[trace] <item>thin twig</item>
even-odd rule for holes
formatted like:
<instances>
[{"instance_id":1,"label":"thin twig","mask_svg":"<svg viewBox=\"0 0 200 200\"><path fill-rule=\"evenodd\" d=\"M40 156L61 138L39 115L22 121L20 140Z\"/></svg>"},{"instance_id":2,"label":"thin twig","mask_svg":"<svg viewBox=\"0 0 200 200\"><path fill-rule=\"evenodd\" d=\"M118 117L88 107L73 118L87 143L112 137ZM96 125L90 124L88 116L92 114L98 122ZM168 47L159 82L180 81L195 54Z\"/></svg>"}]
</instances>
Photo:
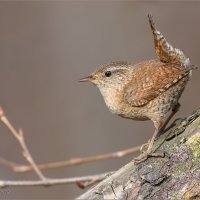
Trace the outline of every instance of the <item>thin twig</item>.
<instances>
[{"instance_id":1,"label":"thin twig","mask_svg":"<svg viewBox=\"0 0 200 200\"><path fill-rule=\"evenodd\" d=\"M23 132L20 128L19 132L16 131L16 130L9 121L5 115L3 110L4 109L0 108L0 119L3 124L9 129L12 134L16 139L20 145L21 146L23 155L28 162L32 167L32 168L36 173L39 177L40 179L44 181L46 179L43 174L37 166L30 153L25 142Z\"/></svg>"},{"instance_id":2,"label":"thin twig","mask_svg":"<svg viewBox=\"0 0 200 200\"><path fill-rule=\"evenodd\" d=\"M76 183L79 188L84 189L100 181L95 177L93 177L95 178L84 182L80 182L80 181Z\"/></svg>"},{"instance_id":3,"label":"thin twig","mask_svg":"<svg viewBox=\"0 0 200 200\"><path fill-rule=\"evenodd\" d=\"M42 164L37 165L39 169L45 170L46 169L50 169L64 167L74 165L79 165L92 162L110 159L115 158L120 158L134 153L139 151L141 147L142 146L137 146L132 148L131 148L115 152L93 156L81 158L76 158L68 160L63 161L55 162L50 163ZM2 158L0 159L0 163L5 165L11 168L13 171L18 172L28 172L33 170L33 166L29 165L23 165L9 161L6 160ZM3 163L2 161L3 159Z\"/></svg>"},{"instance_id":4,"label":"thin twig","mask_svg":"<svg viewBox=\"0 0 200 200\"><path fill-rule=\"evenodd\" d=\"M21 165L17 163L12 161L7 160L1 157L0 158L0 164L1 164L12 169L14 171L15 171L15 167L19 166Z\"/></svg>"},{"instance_id":5,"label":"thin twig","mask_svg":"<svg viewBox=\"0 0 200 200\"><path fill-rule=\"evenodd\" d=\"M85 182L93 180L99 181L103 179L110 174L114 172L108 172L106 173L98 174L94 175L78 177L67 178L57 179L51 179L47 178L43 180L39 180L23 181L18 181L4 180L0 180L0 188L8 187L12 186L19 187L23 187L40 186L50 186L59 185L75 183L80 182Z\"/></svg>"}]
</instances>

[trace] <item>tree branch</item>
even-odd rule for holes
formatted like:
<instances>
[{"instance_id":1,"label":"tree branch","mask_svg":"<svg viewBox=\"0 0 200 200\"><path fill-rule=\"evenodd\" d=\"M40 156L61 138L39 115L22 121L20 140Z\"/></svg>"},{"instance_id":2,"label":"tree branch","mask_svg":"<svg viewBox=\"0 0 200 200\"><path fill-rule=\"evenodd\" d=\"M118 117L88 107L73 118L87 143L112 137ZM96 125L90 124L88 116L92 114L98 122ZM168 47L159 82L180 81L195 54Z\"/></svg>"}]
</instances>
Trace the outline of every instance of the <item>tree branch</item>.
<instances>
[{"instance_id":1,"label":"tree branch","mask_svg":"<svg viewBox=\"0 0 200 200\"><path fill-rule=\"evenodd\" d=\"M75 158L68 160L56 162L49 163L43 164L38 164L37 167L42 170L49 169L51 169L63 167L74 165L79 165L97 161L106 160L116 158L120 158L134 153L139 152L141 146L138 146L131 148L115 152L113 152L105 154L98 155L87 157L79 158ZM33 170L33 166L31 165L24 165L12 162L12 161L5 160L4 158L0 158L0 163L7 166L16 172L28 172Z\"/></svg>"},{"instance_id":2,"label":"tree branch","mask_svg":"<svg viewBox=\"0 0 200 200\"><path fill-rule=\"evenodd\" d=\"M133 160L132 161L102 181L94 187L93 187L76 199L91 199L95 200L112 199L138 200L142 199L146 200L157 199L184 199L191 200L200 198L200 124L200 109L186 119L182 121L180 125L171 130L168 134L156 141L154 147L154 152L164 152L166 156L163 158L152 157L141 163L135 165Z\"/></svg>"},{"instance_id":3,"label":"tree branch","mask_svg":"<svg viewBox=\"0 0 200 200\"><path fill-rule=\"evenodd\" d=\"M0 163L5 165L9 167L15 171L19 171L21 172L34 170L41 180L19 181L4 180L0 180L0 188L12 186L24 187L35 186L48 186L65 184L76 183L80 188L84 188L93 184L103 179L107 176L112 173L112 172L93 175L89 176L77 177L58 179L52 179L44 177L38 166L37 166L30 153L25 142L24 137L22 130L20 130L17 132L13 125L9 121L7 117L6 117L2 108L0 108L0 119L3 124L7 127L12 135L13 135L20 145L22 149L22 154L25 158L30 164L29 166L24 165L20 165L17 163L3 159L5 158L0 158ZM64 166L79 164L87 163L95 161L113 158L118 158L138 151L141 147L135 147L121 151L105 154L94 156L82 158L73 159L65 161L51 163L45 164L40 165L40 168L45 169L52 168L56 168Z\"/></svg>"},{"instance_id":4,"label":"tree branch","mask_svg":"<svg viewBox=\"0 0 200 200\"><path fill-rule=\"evenodd\" d=\"M31 155L27 146L24 139L24 135L22 129L20 129L18 133L16 130L9 121L5 115L3 110L4 109L0 108L0 119L3 124L9 129L11 134L13 135L20 145L22 149L22 154L30 165L31 165L33 169L41 180L45 180L45 178L43 174L37 166Z\"/></svg>"},{"instance_id":5,"label":"tree branch","mask_svg":"<svg viewBox=\"0 0 200 200\"><path fill-rule=\"evenodd\" d=\"M75 183L80 182L84 182L91 181L95 182L99 181L103 179L107 176L113 172L108 172L106 173L98 174L94 175L78 177L67 178L57 179L51 179L47 178L43 180L25 181L16 181L4 180L0 180L0 188L9 187L9 186L22 187L40 186L48 186L59 185Z\"/></svg>"}]
</instances>

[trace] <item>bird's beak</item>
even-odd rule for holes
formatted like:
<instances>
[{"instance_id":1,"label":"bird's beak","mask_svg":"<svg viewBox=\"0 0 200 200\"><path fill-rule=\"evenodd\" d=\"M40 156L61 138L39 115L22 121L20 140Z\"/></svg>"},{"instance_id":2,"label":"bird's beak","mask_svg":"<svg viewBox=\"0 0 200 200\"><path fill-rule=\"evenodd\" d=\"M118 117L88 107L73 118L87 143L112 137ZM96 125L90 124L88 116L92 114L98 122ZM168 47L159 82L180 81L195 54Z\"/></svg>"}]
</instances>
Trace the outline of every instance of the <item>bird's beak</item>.
<instances>
[{"instance_id":1,"label":"bird's beak","mask_svg":"<svg viewBox=\"0 0 200 200\"><path fill-rule=\"evenodd\" d=\"M80 79L79 82L90 82L92 80L92 76L90 74L90 76Z\"/></svg>"}]
</instances>

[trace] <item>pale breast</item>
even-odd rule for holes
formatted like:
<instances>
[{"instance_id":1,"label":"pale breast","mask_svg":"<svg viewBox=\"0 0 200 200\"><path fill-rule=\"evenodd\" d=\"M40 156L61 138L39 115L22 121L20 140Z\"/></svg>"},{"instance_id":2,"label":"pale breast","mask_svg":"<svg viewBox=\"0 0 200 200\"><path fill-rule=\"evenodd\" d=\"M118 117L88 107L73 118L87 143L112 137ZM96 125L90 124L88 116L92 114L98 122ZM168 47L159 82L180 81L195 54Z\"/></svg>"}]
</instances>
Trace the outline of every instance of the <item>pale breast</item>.
<instances>
[{"instance_id":1,"label":"pale breast","mask_svg":"<svg viewBox=\"0 0 200 200\"><path fill-rule=\"evenodd\" d=\"M102 88L99 88L102 95L107 106L111 112L120 116L124 118L127 118L141 121L150 119L145 115L145 112L142 112L142 109L138 107L135 107L135 108L126 103L123 98L123 92L115 89L107 88L100 87Z\"/></svg>"},{"instance_id":2,"label":"pale breast","mask_svg":"<svg viewBox=\"0 0 200 200\"><path fill-rule=\"evenodd\" d=\"M121 92L116 89L100 87L101 88L99 88L102 95L107 106L112 113L119 114L121 113L123 108L122 109L121 96Z\"/></svg>"}]
</instances>

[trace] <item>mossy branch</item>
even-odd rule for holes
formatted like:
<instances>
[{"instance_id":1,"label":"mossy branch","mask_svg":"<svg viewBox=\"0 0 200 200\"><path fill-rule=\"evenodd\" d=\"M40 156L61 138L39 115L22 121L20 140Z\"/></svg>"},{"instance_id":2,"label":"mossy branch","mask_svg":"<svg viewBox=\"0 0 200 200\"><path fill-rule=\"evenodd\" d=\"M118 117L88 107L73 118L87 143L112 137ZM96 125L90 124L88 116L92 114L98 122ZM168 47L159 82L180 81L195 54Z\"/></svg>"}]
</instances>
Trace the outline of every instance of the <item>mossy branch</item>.
<instances>
[{"instance_id":1,"label":"mossy branch","mask_svg":"<svg viewBox=\"0 0 200 200\"><path fill-rule=\"evenodd\" d=\"M166 134L155 143L154 148L156 152L165 152L165 158L150 158L144 162L137 165L132 161L111 175L76 199L126 199L130 200L151 199L156 199L160 200L165 199L200 199L200 109L199 109L186 119L182 121L180 125L172 130L166 135Z\"/></svg>"}]
</instances>

